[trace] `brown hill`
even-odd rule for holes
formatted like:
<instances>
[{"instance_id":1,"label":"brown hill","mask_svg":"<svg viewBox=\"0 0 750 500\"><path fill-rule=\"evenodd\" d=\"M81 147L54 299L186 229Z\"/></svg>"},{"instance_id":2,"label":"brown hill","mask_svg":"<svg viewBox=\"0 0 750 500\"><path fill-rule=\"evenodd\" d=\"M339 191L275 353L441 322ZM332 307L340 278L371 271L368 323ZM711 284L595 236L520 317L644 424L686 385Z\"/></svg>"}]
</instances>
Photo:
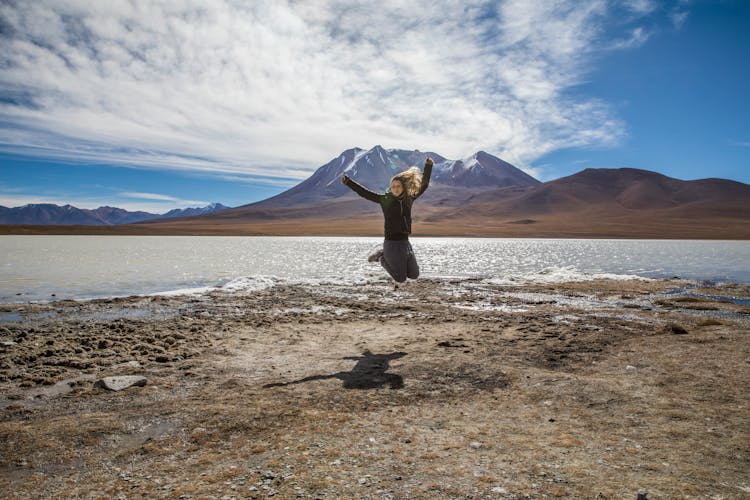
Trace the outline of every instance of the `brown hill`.
<instances>
[{"instance_id":1,"label":"brown hill","mask_svg":"<svg viewBox=\"0 0 750 500\"><path fill-rule=\"evenodd\" d=\"M488 191L474 196L467 204L454 210L432 215L425 220L432 225L441 221L451 221L456 225L478 225L493 226L498 233L503 228L521 235L553 235L618 237L712 238L745 239L750 238L750 185L722 179L710 179L683 181L645 170L624 169L588 169L573 175L528 188L502 189Z\"/></svg>"}]
</instances>

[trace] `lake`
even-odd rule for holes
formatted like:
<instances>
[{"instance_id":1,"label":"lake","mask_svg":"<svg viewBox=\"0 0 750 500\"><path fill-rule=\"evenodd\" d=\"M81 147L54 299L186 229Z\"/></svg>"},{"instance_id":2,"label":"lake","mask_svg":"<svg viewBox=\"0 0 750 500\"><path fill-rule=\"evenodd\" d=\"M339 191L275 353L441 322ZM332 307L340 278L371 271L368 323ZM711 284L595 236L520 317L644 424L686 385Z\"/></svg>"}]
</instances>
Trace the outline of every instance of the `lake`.
<instances>
[{"instance_id":1,"label":"lake","mask_svg":"<svg viewBox=\"0 0 750 500\"><path fill-rule=\"evenodd\" d=\"M278 282L340 282L360 283L388 278L381 266L367 262L367 256L382 244L382 237L294 237L176 236L0 235L0 302L37 300L80 299L138 294L198 292L218 287L228 290L250 290L266 287ZM482 278L496 282L520 283L534 281L559 281L605 277L628 279L639 277L657 278L677 276L688 279L724 282L750 283L750 241L566 239L444 238L413 237L411 241L420 265L422 277L445 278Z\"/></svg>"}]
</instances>

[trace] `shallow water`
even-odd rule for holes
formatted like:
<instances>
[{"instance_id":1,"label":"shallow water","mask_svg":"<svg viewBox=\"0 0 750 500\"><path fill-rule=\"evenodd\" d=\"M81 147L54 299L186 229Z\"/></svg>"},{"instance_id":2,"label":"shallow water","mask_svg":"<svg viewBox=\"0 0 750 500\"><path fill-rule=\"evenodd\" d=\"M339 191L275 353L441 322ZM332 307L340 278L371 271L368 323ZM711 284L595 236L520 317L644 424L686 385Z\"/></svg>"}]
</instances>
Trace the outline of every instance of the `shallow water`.
<instances>
[{"instance_id":1,"label":"shallow water","mask_svg":"<svg viewBox=\"0 0 750 500\"><path fill-rule=\"evenodd\" d=\"M376 264L367 263L367 256L382 244L382 237L276 237L138 236L0 235L0 302L40 300L78 299L139 294L197 292L219 287L227 290L248 292L282 282L323 283L357 283L387 279L385 271ZM743 283L750 283L750 241L518 239L482 238L415 238L411 239L423 277L483 278L492 283L552 282L607 277L626 279L641 277L659 278L677 276L688 279Z\"/></svg>"}]
</instances>

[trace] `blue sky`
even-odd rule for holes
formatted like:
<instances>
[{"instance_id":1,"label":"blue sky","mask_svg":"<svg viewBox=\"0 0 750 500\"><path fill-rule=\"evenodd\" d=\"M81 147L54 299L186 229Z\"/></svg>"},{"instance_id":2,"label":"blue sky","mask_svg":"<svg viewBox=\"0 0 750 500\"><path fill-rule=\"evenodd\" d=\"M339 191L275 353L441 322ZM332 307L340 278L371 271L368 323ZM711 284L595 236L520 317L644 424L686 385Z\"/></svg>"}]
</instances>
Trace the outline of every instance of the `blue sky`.
<instances>
[{"instance_id":1,"label":"blue sky","mask_svg":"<svg viewBox=\"0 0 750 500\"><path fill-rule=\"evenodd\" d=\"M263 199L295 185L345 149L356 146L432 150L454 160L483 149L546 181L590 167L629 167L649 169L682 179L720 177L750 183L750 104L748 93L750 49L750 1L562 0L558 2L502 1L354 2L326 0L299 3L253 2L251 6L219 1L206 4L144 0L138 3L42 1L0 5L0 206L47 202L90 208L107 205L158 212L216 202L235 206Z\"/></svg>"}]
</instances>

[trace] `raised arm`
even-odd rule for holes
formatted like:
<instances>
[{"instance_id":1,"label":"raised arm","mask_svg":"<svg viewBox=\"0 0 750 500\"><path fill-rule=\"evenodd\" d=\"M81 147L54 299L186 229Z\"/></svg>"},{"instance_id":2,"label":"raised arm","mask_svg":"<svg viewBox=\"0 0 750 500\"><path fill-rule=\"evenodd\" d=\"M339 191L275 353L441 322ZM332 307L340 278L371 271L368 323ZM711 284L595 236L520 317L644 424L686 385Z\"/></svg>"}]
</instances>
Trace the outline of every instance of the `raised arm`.
<instances>
[{"instance_id":1,"label":"raised arm","mask_svg":"<svg viewBox=\"0 0 750 500\"><path fill-rule=\"evenodd\" d=\"M362 197L371 201L379 203L382 195L371 191L365 188L351 179L348 175L344 173L341 179L343 184L344 184L350 188Z\"/></svg>"},{"instance_id":2,"label":"raised arm","mask_svg":"<svg viewBox=\"0 0 750 500\"><path fill-rule=\"evenodd\" d=\"M431 157L428 157L425 162L425 164L422 176L422 181L419 192L415 196L415 198L419 197L428 187L432 169L433 165L433 161Z\"/></svg>"}]
</instances>

